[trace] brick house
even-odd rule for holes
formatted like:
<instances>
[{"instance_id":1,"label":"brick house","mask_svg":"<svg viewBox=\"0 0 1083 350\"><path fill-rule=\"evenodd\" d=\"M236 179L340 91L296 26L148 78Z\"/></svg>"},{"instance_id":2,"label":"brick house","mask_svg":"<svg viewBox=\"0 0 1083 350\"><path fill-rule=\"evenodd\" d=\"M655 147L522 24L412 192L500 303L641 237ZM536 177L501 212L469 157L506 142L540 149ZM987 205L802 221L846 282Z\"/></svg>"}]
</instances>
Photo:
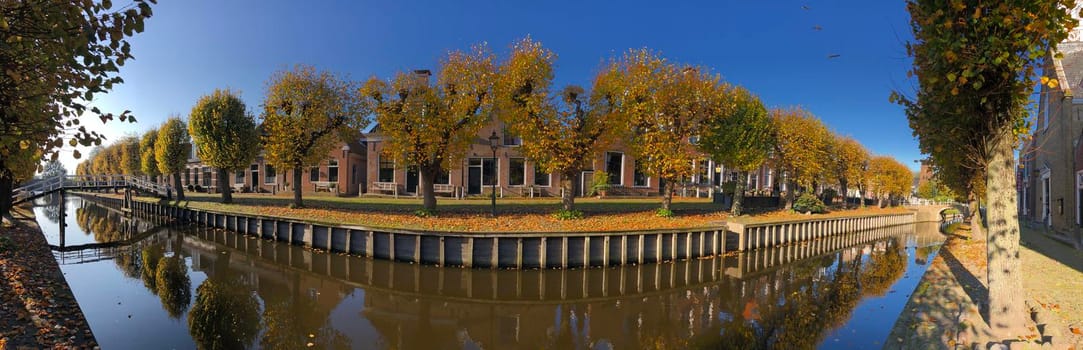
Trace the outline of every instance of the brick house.
<instances>
[{"instance_id":1,"label":"brick house","mask_svg":"<svg viewBox=\"0 0 1083 350\"><path fill-rule=\"evenodd\" d=\"M1026 223L1047 227L1059 238L1078 243L1083 232L1083 147L1083 65L1083 31L1075 29L1067 40L1056 46L1063 57L1057 58L1050 56L1042 75L1059 81L1057 87L1042 86L1039 96L1035 127L1030 139L1021 152L1017 186L1020 218ZM1078 19L1079 6L1071 13Z\"/></svg>"},{"instance_id":2,"label":"brick house","mask_svg":"<svg viewBox=\"0 0 1083 350\"><path fill-rule=\"evenodd\" d=\"M217 169L203 165L192 147L185 172L180 176L186 190L193 191L199 190L215 193L219 192L219 184L226 183L238 192L276 193L290 190L289 183L292 178L292 172L278 169L265 160L262 150L248 168L229 174L228 179L219 179ZM358 195L367 174L365 170L366 160L365 145L358 140L348 143L340 143L329 152L325 160L316 166L302 169L302 190L306 193L327 192L339 195Z\"/></svg>"}]
</instances>

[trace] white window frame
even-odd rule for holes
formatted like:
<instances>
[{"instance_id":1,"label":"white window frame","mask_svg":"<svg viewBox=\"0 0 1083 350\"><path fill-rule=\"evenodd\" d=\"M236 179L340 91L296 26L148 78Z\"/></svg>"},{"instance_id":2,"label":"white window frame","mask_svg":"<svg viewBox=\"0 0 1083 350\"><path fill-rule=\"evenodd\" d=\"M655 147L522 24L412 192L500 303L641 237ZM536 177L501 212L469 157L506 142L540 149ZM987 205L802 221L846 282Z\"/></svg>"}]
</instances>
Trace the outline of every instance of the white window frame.
<instances>
[{"instance_id":1,"label":"white window frame","mask_svg":"<svg viewBox=\"0 0 1083 350\"><path fill-rule=\"evenodd\" d=\"M329 159L327 162L327 172L328 172L326 181L331 182L338 182L340 176L339 172L340 168L338 160L334 159ZM333 180L330 179L332 172L331 173L332 161L335 169L334 175L335 173L335 179Z\"/></svg>"},{"instance_id":2,"label":"white window frame","mask_svg":"<svg viewBox=\"0 0 1083 350\"><path fill-rule=\"evenodd\" d=\"M391 183L395 183L395 172L397 168L397 164L393 160L389 162L392 164L391 171L391 181L381 181L381 172L384 168L382 166L384 155L378 155L377 160L377 171L376 178L377 182Z\"/></svg>"},{"instance_id":3,"label":"white window frame","mask_svg":"<svg viewBox=\"0 0 1083 350\"><path fill-rule=\"evenodd\" d=\"M275 168L273 165L269 164L264 164L263 173L264 171L263 177L264 175L264 184L275 184L277 183L277 179L278 169L274 169ZM269 172L268 169L269 166L271 168L275 170L275 176L271 177L268 177Z\"/></svg>"},{"instance_id":4,"label":"white window frame","mask_svg":"<svg viewBox=\"0 0 1083 350\"><path fill-rule=\"evenodd\" d=\"M245 183L246 171L244 170L241 170L234 172L233 177L234 179L233 184L238 185L244 185ZM238 181L237 177L239 173L241 177L239 180L241 181Z\"/></svg>"}]
</instances>

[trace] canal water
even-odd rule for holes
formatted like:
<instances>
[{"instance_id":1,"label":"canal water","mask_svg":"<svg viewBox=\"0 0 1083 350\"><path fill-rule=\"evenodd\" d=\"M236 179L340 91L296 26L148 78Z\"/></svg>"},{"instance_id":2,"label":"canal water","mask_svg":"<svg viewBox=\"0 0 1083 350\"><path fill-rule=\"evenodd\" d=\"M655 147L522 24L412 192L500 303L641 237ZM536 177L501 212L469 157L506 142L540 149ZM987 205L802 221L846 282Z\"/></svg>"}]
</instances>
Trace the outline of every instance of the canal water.
<instances>
[{"instance_id":1,"label":"canal water","mask_svg":"<svg viewBox=\"0 0 1083 350\"><path fill-rule=\"evenodd\" d=\"M228 232L124 216L120 211L72 195L40 198L34 207L39 222L102 349L276 348L431 349L677 349L689 348L778 349L820 348L825 349L879 348L943 240L934 224L901 226L878 232L866 243L854 236L845 247L821 242L764 250L738 256L635 266L569 270L484 270L390 262L316 251Z\"/></svg>"}]
</instances>

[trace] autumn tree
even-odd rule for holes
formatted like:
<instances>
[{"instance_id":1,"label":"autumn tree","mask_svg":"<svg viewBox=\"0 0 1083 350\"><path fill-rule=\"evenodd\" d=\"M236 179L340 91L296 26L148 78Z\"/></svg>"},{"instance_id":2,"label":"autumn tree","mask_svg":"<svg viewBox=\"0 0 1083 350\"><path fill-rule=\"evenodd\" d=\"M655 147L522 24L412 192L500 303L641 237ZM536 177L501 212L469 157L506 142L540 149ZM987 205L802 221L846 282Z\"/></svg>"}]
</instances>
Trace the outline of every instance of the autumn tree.
<instances>
[{"instance_id":1,"label":"autumn tree","mask_svg":"<svg viewBox=\"0 0 1083 350\"><path fill-rule=\"evenodd\" d=\"M837 181L839 185L839 193L844 197L844 205L848 205L846 201L848 189L850 184L862 184L865 180L867 167L870 157L868 151L856 139L846 136L836 136L833 143L831 143L831 157L834 163L829 165L830 167L829 172Z\"/></svg>"},{"instance_id":2,"label":"autumn tree","mask_svg":"<svg viewBox=\"0 0 1083 350\"><path fill-rule=\"evenodd\" d=\"M893 94L893 98L905 106L910 124L923 148L944 149L944 141L952 138L966 140L950 151L977 160L971 164L955 164L985 171L988 222L987 245L987 266L989 325L1001 336L1011 336L1030 333L1025 327L1028 316L1024 301L1019 254L1019 227L1015 186L1015 150L1019 136L1027 133L1026 110L1030 94L1038 82L1035 73L1057 49L1055 44L1065 39L1076 23L1067 9L1075 8L1075 2L1068 0L1035 1L1009 0L993 3L940 0L908 0L907 4L914 40L907 44L907 52L914 59L911 74L917 77L918 87L914 97ZM1042 83L1053 85L1066 82L1043 79Z\"/></svg>"},{"instance_id":3,"label":"autumn tree","mask_svg":"<svg viewBox=\"0 0 1083 350\"><path fill-rule=\"evenodd\" d=\"M155 153L155 144L157 140L158 129L156 127L145 132L142 137L139 144L140 156L140 168L141 172L149 177L153 181L157 181L157 177L161 174L157 164Z\"/></svg>"},{"instance_id":4,"label":"autumn tree","mask_svg":"<svg viewBox=\"0 0 1083 350\"><path fill-rule=\"evenodd\" d=\"M573 211L575 194L579 192L574 179L583 171L592 155L599 149L613 140L623 127L619 117L612 113L613 74L599 74L594 80L594 86L589 94L580 86L569 85L557 92L552 89L556 55L536 41L526 38L514 44L511 56L500 69L499 77L495 85L497 109L501 118L512 132L524 140L519 151L534 162L536 168L547 173L556 173L560 175L562 192L562 210Z\"/></svg>"},{"instance_id":5,"label":"autumn tree","mask_svg":"<svg viewBox=\"0 0 1083 350\"><path fill-rule=\"evenodd\" d=\"M748 173L760 167L766 160L775 146L773 124L759 98L744 88L736 87L727 92L726 102L722 112L712 116L705 124L699 139L699 146L702 151L729 168L737 170L739 179L747 178ZM746 181L737 181L731 211L733 216L740 216L742 212L742 204Z\"/></svg>"},{"instance_id":6,"label":"autumn tree","mask_svg":"<svg viewBox=\"0 0 1083 350\"><path fill-rule=\"evenodd\" d=\"M693 140L701 130L701 125L708 117L719 113L722 103L722 94L728 87L721 83L719 77L702 68L668 62L657 53L644 49L629 51L619 60L609 65L607 74L613 74L616 93L615 110L627 119L632 131L628 143L638 163L643 165L644 172L658 178L664 183L662 208L669 211L676 183L691 177L693 171L692 164L700 157Z\"/></svg>"},{"instance_id":7,"label":"autumn tree","mask_svg":"<svg viewBox=\"0 0 1083 350\"><path fill-rule=\"evenodd\" d=\"M471 52L452 51L441 61L435 82L430 82L427 75L401 72L389 83L373 78L368 81L361 90L362 97L375 112L381 135L386 135L385 152L398 163L417 166L424 209L435 210L436 202L433 183L437 176L459 162L475 139L478 131L489 121L492 96L492 86L496 76L493 56L484 45L474 46Z\"/></svg>"},{"instance_id":8,"label":"autumn tree","mask_svg":"<svg viewBox=\"0 0 1083 350\"><path fill-rule=\"evenodd\" d=\"M177 200L180 201L185 199L181 181L181 174L185 169L189 155L189 137L185 123L178 116L172 116L158 129L157 138L154 144L155 148L155 157L159 171L163 175L168 174L172 174L173 186L176 191Z\"/></svg>"},{"instance_id":9,"label":"autumn tree","mask_svg":"<svg viewBox=\"0 0 1083 350\"><path fill-rule=\"evenodd\" d=\"M894 200L906 196L909 192L912 185L913 177L913 173L903 164L892 157L884 156L878 156L870 158L868 173L869 189L875 193L878 200L879 206L883 207L887 203L894 203Z\"/></svg>"},{"instance_id":10,"label":"autumn tree","mask_svg":"<svg viewBox=\"0 0 1083 350\"><path fill-rule=\"evenodd\" d=\"M812 187L814 181L827 173L831 162L830 155L830 146L832 142L832 134L822 122L822 121L803 109L797 107L788 109L773 109L769 112L773 125L775 144L773 155L773 161L776 168L784 172L787 183L787 188L784 205L786 209L791 209L798 187L807 188Z\"/></svg>"},{"instance_id":11,"label":"autumn tree","mask_svg":"<svg viewBox=\"0 0 1083 350\"><path fill-rule=\"evenodd\" d=\"M7 216L11 201L11 191L22 170L39 168L35 164L23 162L28 154L44 155L53 161L58 158L60 148L66 144L70 146L100 144L102 136L80 124L80 117L94 117L104 122L115 118L135 122L127 110L117 116L89 106L95 96L107 92L123 81L118 74L120 66L133 57L127 39L143 29L145 19L151 16L151 4L155 1L133 0L129 5L119 9L113 8L110 1L49 2L7 1L0 3L0 96L0 215ZM82 156L75 150L75 158Z\"/></svg>"},{"instance_id":12,"label":"autumn tree","mask_svg":"<svg viewBox=\"0 0 1083 350\"><path fill-rule=\"evenodd\" d=\"M120 160L119 165L122 174L132 176L138 176L142 175L140 144L140 140L134 136L126 136L118 140L115 147L117 146Z\"/></svg>"},{"instance_id":13,"label":"autumn tree","mask_svg":"<svg viewBox=\"0 0 1083 350\"><path fill-rule=\"evenodd\" d=\"M262 138L266 153L267 160L279 169L292 169L293 207L302 207L302 170L324 159L337 142L354 138L369 124L369 111L356 95L356 84L339 78L330 72L320 71L311 66L299 65L292 70L276 72L270 79L261 117L265 133Z\"/></svg>"},{"instance_id":14,"label":"autumn tree","mask_svg":"<svg viewBox=\"0 0 1083 350\"><path fill-rule=\"evenodd\" d=\"M249 114L244 103L234 92L227 90L216 90L212 94L201 97L191 112L188 123L188 130L195 144L197 155L202 162L218 170L218 177L222 183L220 187L224 204L232 202L231 187L223 183L231 174L242 169L247 169L259 151L259 137L253 116Z\"/></svg>"}]
</instances>

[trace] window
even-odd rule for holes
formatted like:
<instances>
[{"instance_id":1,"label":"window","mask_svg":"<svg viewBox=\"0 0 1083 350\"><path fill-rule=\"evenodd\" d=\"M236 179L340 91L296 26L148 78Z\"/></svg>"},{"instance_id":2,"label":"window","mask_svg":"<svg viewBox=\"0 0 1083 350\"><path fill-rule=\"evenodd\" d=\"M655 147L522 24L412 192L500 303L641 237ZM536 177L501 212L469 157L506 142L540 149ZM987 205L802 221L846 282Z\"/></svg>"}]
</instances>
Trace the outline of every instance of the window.
<instances>
[{"instance_id":1,"label":"window","mask_svg":"<svg viewBox=\"0 0 1083 350\"><path fill-rule=\"evenodd\" d=\"M191 169L186 169L186 170L184 173L184 184L191 184Z\"/></svg>"},{"instance_id":2,"label":"window","mask_svg":"<svg viewBox=\"0 0 1083 350\"><path fill-rule=\"evenodd\" d=\"M272 184L276 183L276 170L273 165L267 163L264 167L265 176L264 179L265 184Z\"/></svg>"},{"instance_id":3,"label":"window","mask_svg":"<svg viewBox=\"0 0 1083 350\"><path fill-rule=\"evenodd\" d=\"M492 186L496 184L496 169L493 158L470 158L467 166L480 168L482 182L481 185L486 186Z\"/></svg>"},{"instance_id":4,"label":"window","mask_svg":"<svg viewBox=\"0 0 1083 350\"><path fill-rule=\"evenodd\" d=\"M709 169L709 162L705 160L697 161L697 168L698 180L700 184L710 184Z\"/></svg>"},{"instance_id":5,"label":"window","mask_svg":"<svg viewBox=\"0 0 1083 350\"><path fill-rule=\"evenodd\" d=\"M211 171L209 167L204 167L202 168L203 174L203 187L207 187L211 186Z\"/></svg>"},{"instance_id":6,"label":"window","mask_svg":"<svg viewBox=\"0 0 1083 350\"><path fill-rule=\"evenodd\" d=\"M251 164L249 170L251 173L252 184L257 186L259 179L259 165L257 164Z\"/></svg>"},{"instance_id":7,"label":"window","mask_svg":"<svg viewBox=\"0 0 1083 350\"><path fill-rule=\"evenodd\" d=\"M200 169L196 168L193 168L188 170L192 173L192 181L188 183L190 184L188 185L196 184L196 185L200 184L199 177L200 173Z\"/></svg>"},{"instance_id":8,"label":"window","mask_svg":"<svg viewBox=\"0 0 1083 350\"><path fill-rule=\"evenodd\" d=\"M434 181L434 184L450 184L450 172L448 171L443 171L439 173L438 173Z\"/></svg>"},{"instance_id":9,"label":"window","mask_svg":"<svg viewBox=\"0 0 1083 350\"><path fill-rule=\"evenodd\" d=\"M551 186L551 175L547 173L544 173L542 169L535 163L534 170L534 185L537 186L547 187Z\"/></svg>"},{"instance_id":10,"label":"window","mask_svg":"<svg viewBox=\"0 0 1083 350\"><path fill-rule=\"evenodd\" d=\"M394 162L386 157L384 156L380 156L379 161L378 182L394 182Z\"/></svg>"},{"instance_id":11,"label":"window","mask_svg":"<svg viewBox=\"0 0 1083 350\"><path fill-rule=\"evenodd\" d=\"M245 182L245 174L244 170L239 170L235 172L235 179L234 183L237 184L244 184Z\"/></svg>"},{"instance_id":12,"label":"window","mask_svg":"<svg viewBox=\"0 0 1083 350\"><path fill-rule=\"evenodd\" d=\"M509 158L509 186L521 186L525 184L525 158Z\"/></svg>"},{"instance_id":13,"label":"window","mask_svg":"<svg viewBox=\"0 0 1083 350\"><path fill-rule=\"evenodd\" d=\"M633 187L650 187L649 178L646 174L641 162L636 161L634 166L633 183Z\"/></svg>"},{"instance_id":14,"label":"window","mask_svg":"<svg viewBox=\"0 0 1083 350\"><path fill-rule=\"evenodd\" d=\"M508 146L517 146L522 144L522 140L511 132L505 124L502 130L503 145Z\"/></svg>"},{"instance_id":15,"label":"window","mask_svg":"<svg viewBox=\"0 0 1083 350\"><path fill-rule=\"evenodd\" d=\"M320 180L319 167L320 166L312 166L314 167L310 167L310 182L317 182Z\"/></svg>"},{"instance_id":16,"label":"window","mask_svg":"<svg viewBox=\"0 0 1083 350\"><path fill-rule=\"evenodd\" d=\"M623 171L623 153L617 152L606 152L605 161L605 170L609 175L608 183L612 185L622 185L623 183L622 179Z\"/></svg>"},{"instance_id":17,"label":"window","mask_svg":"<svg viewBox=\"0 0 1083 350\"><path fill-rule=\"evenodd\" d=\"M337 160L332 159L328 161L328 181L333 182L338 182L338 170L339 169Z\"/></svg>"}]
</instances>

